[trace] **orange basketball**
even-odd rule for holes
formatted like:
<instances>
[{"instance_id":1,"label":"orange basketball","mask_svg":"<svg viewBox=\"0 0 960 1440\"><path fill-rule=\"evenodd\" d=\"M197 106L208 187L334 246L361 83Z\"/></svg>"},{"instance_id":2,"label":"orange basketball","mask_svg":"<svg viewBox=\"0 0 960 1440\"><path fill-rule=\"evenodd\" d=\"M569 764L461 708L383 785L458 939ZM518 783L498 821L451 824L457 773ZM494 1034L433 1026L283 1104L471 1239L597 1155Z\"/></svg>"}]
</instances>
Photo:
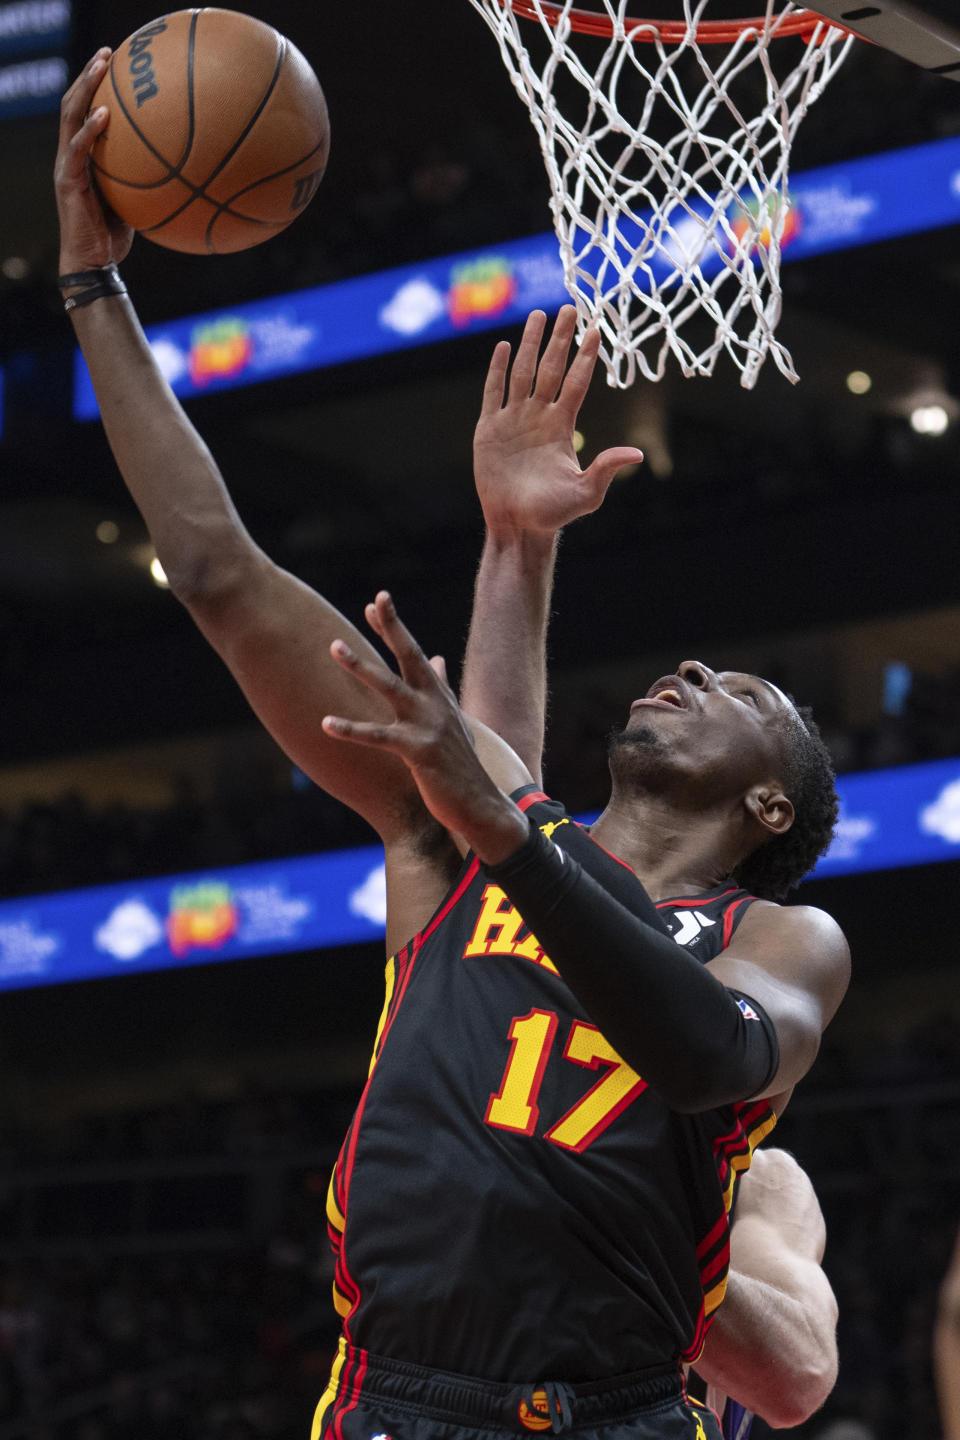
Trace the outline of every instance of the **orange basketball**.
<instances>
[{"instance_id":1,"label":"orange basketball","mask_svg":"<svg viewBox=\"0 0 960 1440\"><path fill-rule=\"evenodd\" d=\"M158 18L140 28L115 51L90 108L106 103L111 116L93 148L91 162L101 195L123 220L161 246L193 253L227 253L255 246L290 225L312 198L324 173L329 147L329 121L323 93L314 72L299 50L269 25L241 13L214 8L182 10Z\"/></svg>"}]
</instances>

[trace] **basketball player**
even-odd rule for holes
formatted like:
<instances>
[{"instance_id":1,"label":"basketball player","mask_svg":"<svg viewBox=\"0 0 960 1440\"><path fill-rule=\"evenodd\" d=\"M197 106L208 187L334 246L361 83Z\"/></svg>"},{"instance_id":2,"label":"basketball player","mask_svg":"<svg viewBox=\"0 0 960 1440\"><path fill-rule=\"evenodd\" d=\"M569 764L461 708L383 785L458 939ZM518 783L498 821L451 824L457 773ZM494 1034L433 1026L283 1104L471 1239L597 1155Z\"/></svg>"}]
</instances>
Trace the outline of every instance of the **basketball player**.
<instances>
[{"instance_id":1,"label":"basketball player","mask_svg":"<svg viewBox=\"0 0 960 1440\"><path fill-rule=\"evenodd\" d=\"M768 685L689 662L639 700L613 752L614 799L591 837L539 793L524 762L482 724L468 730L453 696L410 637L385 592L367 609L367 621L400 663L400 677L326 600L271 563L242 528L213 460L160 375L113 265L128 252L131 233L103 213L89 179L86 156L108 115L86 113L109 52L100 52L64 98L56 173L63 291L96 388L107 436L172 586L280 744L315 781L365 816L385 841L388 902L387 994L369 1078L333 1177L328 1211L337 1258L335 1296L345 1336L313 1433L343 1440L454 1440L576 1427L582 1440L717 1439L716 1417L684 1396L679 1361L696 1358L726 1284L728 1219L737 1179L791 1087L807 1069L846 985L847 950L836 926L820 913L754 899L725 878L789 833L819 764L813 736L786 697ZM594 335L571 366L570 396L586 381L597 353ZM686 928L698 928L685 949L669 938L670 923ZM775 868L788 884L799 858ZM593 463L614 472L621 451Z\"/></svg>"},{"instance_id":2,"label":"basketball player","mask_svg":"<svg viewBox=\"0 0 960 1440\"><path fill-rule=\"evenodd\" d=\"M546 317L537 311L527 320L504 405L505 373L510 347L501 342L492 358L475 445L475 476L487 527L462 682L462 706L482 709L487 723L508 739L539 779L546 718L546 630L560 527L600 507L610 476L581 473L572 441L580 393L559 393L576 316L571 308L561 311L542 359L538 359ZM825 1402L837 1375L836 1300L821 1266L826 1240L826 1225L810 1180L789 1154L768 1147L758 1151L739 1188L727 1290L695 1370L710 1386L690 1387L722 1416L725 1437L746 1440L754 1412L778 1428L801 1424Z\"/></svg>"}]
</instances>

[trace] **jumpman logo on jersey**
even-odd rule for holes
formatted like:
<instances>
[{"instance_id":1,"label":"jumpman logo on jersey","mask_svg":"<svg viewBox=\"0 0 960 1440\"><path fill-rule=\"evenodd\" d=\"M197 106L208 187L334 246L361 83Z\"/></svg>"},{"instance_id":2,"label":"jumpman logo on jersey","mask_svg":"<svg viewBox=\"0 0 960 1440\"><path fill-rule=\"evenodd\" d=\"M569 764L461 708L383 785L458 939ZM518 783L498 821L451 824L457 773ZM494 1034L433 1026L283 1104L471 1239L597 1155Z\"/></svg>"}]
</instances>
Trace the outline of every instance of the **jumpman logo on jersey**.
<instances>
[{"instance_id":1,"label":"jumpman logo on jersey","mask_svg":"<svg viewBox=\"0 0 960 1440\"><path fill-rule=\"evenodd\" d=\"M700 911L683 911L678 918L680 919L680 929L674 933L672 937L677 944L685 946L697 939L703 929L713 926L717 922L705 915Z\"/></svg>"},{"instance_id":2,"label":"jumpman logo on jersey","mask_svg":"<svg viewBox=\"0 0 960 1440\"><path fill-rule=\"evenodd\" d=\"M703 1427L702 1421L699 1415L695 1415L693 1418L695 1419L697 1427L696 1435L693 1440L707 1440L706 1434Z\"/></svg>"},{"instance_id":3,"label":"jumpman logo on jersey","mask_svg":"<svg viewBox=\"0 0 960 1440\"><path fill-rule=\"evenodd\" d=\"M539 827L547 840L551 839L555 830L562 826L570 823L569 818L564 818L556 822L549 822Z\"/></svg>"}]
</instances>

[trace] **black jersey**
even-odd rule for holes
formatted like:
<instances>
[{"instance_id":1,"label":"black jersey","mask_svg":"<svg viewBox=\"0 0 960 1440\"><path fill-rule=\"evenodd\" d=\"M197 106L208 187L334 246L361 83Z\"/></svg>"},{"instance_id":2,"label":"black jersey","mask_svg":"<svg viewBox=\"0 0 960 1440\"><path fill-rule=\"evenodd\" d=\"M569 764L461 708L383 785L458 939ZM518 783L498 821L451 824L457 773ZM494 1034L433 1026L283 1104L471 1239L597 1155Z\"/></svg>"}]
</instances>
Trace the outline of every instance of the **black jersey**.
<instances>
[{"instance_id":1,"label":"black jersey","mask_svg":"<svg viewBox=\"0 0 960 1440\"><path fill-rule=\"evenodd\" d=\"M504 1382L546 1376L581 1383L698 1356L712 1312L723 1298L729 1257L728 1222L737 1177L776 1120L766 1101L746 1102L695 1115L675 1114L602 1037L504 895L469 856L447 898L424 930L386 964L386 997L368 1079L331 1181L327 1216L337 1257L334 1296L348 1343L396 1360ZM745 892L730 886L661 903L659 910L675 939L704 962L721 952L752 900ZM634 909L640 884L632 870L602 848L556 804L534 789L514 797L547 833L627 908Z\"/></svg>"}]
</instances>

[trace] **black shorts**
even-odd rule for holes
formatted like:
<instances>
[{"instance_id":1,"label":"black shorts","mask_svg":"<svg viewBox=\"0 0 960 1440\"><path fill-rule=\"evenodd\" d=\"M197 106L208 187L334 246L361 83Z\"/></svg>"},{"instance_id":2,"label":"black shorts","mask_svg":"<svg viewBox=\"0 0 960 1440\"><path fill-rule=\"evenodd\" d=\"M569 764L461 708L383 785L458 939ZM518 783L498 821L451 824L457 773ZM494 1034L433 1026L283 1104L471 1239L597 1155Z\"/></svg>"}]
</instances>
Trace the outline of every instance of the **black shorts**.
<instances>
[{"instance_id":1,"label":"black shorts","mask_svg":"<svg viewBox=\"0 0 960 1440\"><path fill-rule=\"evenodd\" d=\"M472 1440L476 1437L500 1437L568 1433L577 1440L723 1440L715 1413L686 1396L678 1366L579 1385L540 1381L526 1385L490 1382L384 1359L341 1342L329 1383L315 1414L310 1440Z\"/></svg>"}]
</instances>

